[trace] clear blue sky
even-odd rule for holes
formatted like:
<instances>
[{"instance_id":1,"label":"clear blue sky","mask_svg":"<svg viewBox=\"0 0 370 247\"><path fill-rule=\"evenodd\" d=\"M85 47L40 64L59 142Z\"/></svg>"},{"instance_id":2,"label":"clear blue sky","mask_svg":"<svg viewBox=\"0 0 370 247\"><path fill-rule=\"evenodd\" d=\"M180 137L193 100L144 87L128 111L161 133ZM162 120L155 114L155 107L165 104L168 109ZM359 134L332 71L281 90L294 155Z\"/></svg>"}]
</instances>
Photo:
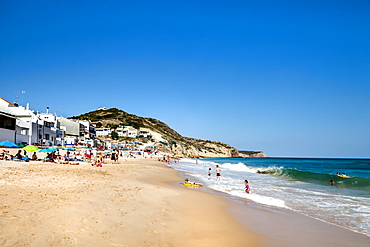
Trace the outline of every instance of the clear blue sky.
<instances>
[{"instance_id":1,"label":"clear blue sky","mask_svg":"<svg viewBox=\"0 0 370 247\"><path fill-rule=\"evenodd\" d=\"M30 102L31 109L42 111L48 106L51 112L66 117L82 114L96 109L101 106L114 107L139 116L156 118L164 122L184 136L224 142L242 150L263 150L270 156L305 157L370 157L370 2L366 0L342 1L317 0L297 1L191 1L19 1L0 1L0 96L12 102L17 101L22 105Z\"/></svg>"}]
</instances>

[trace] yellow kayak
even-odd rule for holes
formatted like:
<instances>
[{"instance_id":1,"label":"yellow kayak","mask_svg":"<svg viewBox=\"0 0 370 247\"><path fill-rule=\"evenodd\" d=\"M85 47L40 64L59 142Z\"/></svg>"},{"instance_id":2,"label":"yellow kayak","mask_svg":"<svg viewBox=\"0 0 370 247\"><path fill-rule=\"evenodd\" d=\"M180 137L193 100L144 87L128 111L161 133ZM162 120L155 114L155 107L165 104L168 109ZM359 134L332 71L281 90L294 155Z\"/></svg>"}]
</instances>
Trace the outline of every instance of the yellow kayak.
<instances>
[{"instance_id":1,"label":"yellow kayak","mask_svg":"<svg viewBox=\"0 0 370 247\"><path fill-rule=\"evenodd\" d=\"M202 185L202 184L188 183L181 183L184 185L188 186L201 187Z\"/></svg>"}]
</instances>

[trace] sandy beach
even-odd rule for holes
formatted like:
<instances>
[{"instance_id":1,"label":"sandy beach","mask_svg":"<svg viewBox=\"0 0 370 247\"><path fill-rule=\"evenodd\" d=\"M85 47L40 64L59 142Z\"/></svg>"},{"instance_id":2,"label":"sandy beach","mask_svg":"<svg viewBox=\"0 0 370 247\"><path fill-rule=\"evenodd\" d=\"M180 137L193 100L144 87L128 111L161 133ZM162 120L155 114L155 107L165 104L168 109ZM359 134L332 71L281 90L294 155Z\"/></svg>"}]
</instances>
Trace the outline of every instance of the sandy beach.
<instances>
[{"instance_id":1,"label":"sandy beach","mask_svg":"<svg viewBox=\"0 0 370 247\"><path fill-rule=\"evenodd\" d=\"M191 246L243 246L248 243L252 246L258 246L262 239L251 233L230 217L226 210L226 202L220 198L183 187L172 186L168 183L181 181L174 170L162 163L151 159L132 159L121 164L107 164L102 167L94 167L86 163L76 165L41 163L1 162L0 225L0 246L180 246L185 243Z\"/></svg>"},{"instance_id":2,"label":"sandy beach","mask_svg":"<svg viewBox=\"0 0 370 247\"><path fill-rule=\"evenodd\" d=\"M188 188L179 184L184 179L179 177L176 171L161 162L149 158L123 160L118 164L105 164L101 167L94 167L87 163L82 162L78 165L59 164L32 162L18 162L0 161L1 186L0 199L0 246L184 246L331 246L369 246L370 238L365 236L300 215L289 213L282 214L250 206L248 202L231 198L227 200L221 195L206 188Z\"/></svg>"}]
</instances>

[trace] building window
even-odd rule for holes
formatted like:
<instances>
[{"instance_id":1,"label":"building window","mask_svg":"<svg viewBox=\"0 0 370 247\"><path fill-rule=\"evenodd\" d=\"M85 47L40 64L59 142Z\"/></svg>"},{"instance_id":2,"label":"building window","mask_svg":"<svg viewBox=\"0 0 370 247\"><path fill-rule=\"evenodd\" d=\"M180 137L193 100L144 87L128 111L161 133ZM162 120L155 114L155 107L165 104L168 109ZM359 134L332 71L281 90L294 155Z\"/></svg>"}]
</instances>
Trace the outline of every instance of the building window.
<instances>
[{"instance_id":1,"label":"building window","mask_svg":"<svg viewBox=\"0 0 370 247\"><path fill-rule=\"evenodd\" d=\"M12 118L9 118L5 116L0 115L0 128L3 128L11 130L15 130L16 128L15 129L16 124L16 120Z\"/></svg>"},{"instance_id":2,"label":"building window","mask_svg":"<svg viewBox=\"0 0 370 247\"><path fill-rule=\"evenodd\" d=\"M22 135L29 135L29 130L27 129L22 129L21 132Z\"/></svg>"},{"instance_id":3,"label":"building window","mask_svg":"<svg viewBox=\"0 0 370 247\"><path fill-rule=\"evenodd\" d=\"M49 140L50 136L49 134L45 134L45 139L48 140Z\"/></svg>"}]
</instances>

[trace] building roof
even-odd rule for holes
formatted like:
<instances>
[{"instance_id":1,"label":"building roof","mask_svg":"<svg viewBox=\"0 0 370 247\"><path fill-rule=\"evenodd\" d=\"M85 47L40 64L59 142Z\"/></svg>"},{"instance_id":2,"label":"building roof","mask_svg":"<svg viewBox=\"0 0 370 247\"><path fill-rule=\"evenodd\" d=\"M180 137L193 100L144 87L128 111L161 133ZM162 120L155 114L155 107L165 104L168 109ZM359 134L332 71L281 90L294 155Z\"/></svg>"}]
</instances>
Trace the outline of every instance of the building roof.
<instances>
[{"instance_id":1,"label":"building roof","mask_svg":"<svg viewBox=\"0 0 370 247\"><path fill-rule=\"evenodd\" d=\"M17 106L13 104L1 97L0 98L0 99L4 101L10 105L10 106L15 107Z\"/></svg>"}]
</instances>

